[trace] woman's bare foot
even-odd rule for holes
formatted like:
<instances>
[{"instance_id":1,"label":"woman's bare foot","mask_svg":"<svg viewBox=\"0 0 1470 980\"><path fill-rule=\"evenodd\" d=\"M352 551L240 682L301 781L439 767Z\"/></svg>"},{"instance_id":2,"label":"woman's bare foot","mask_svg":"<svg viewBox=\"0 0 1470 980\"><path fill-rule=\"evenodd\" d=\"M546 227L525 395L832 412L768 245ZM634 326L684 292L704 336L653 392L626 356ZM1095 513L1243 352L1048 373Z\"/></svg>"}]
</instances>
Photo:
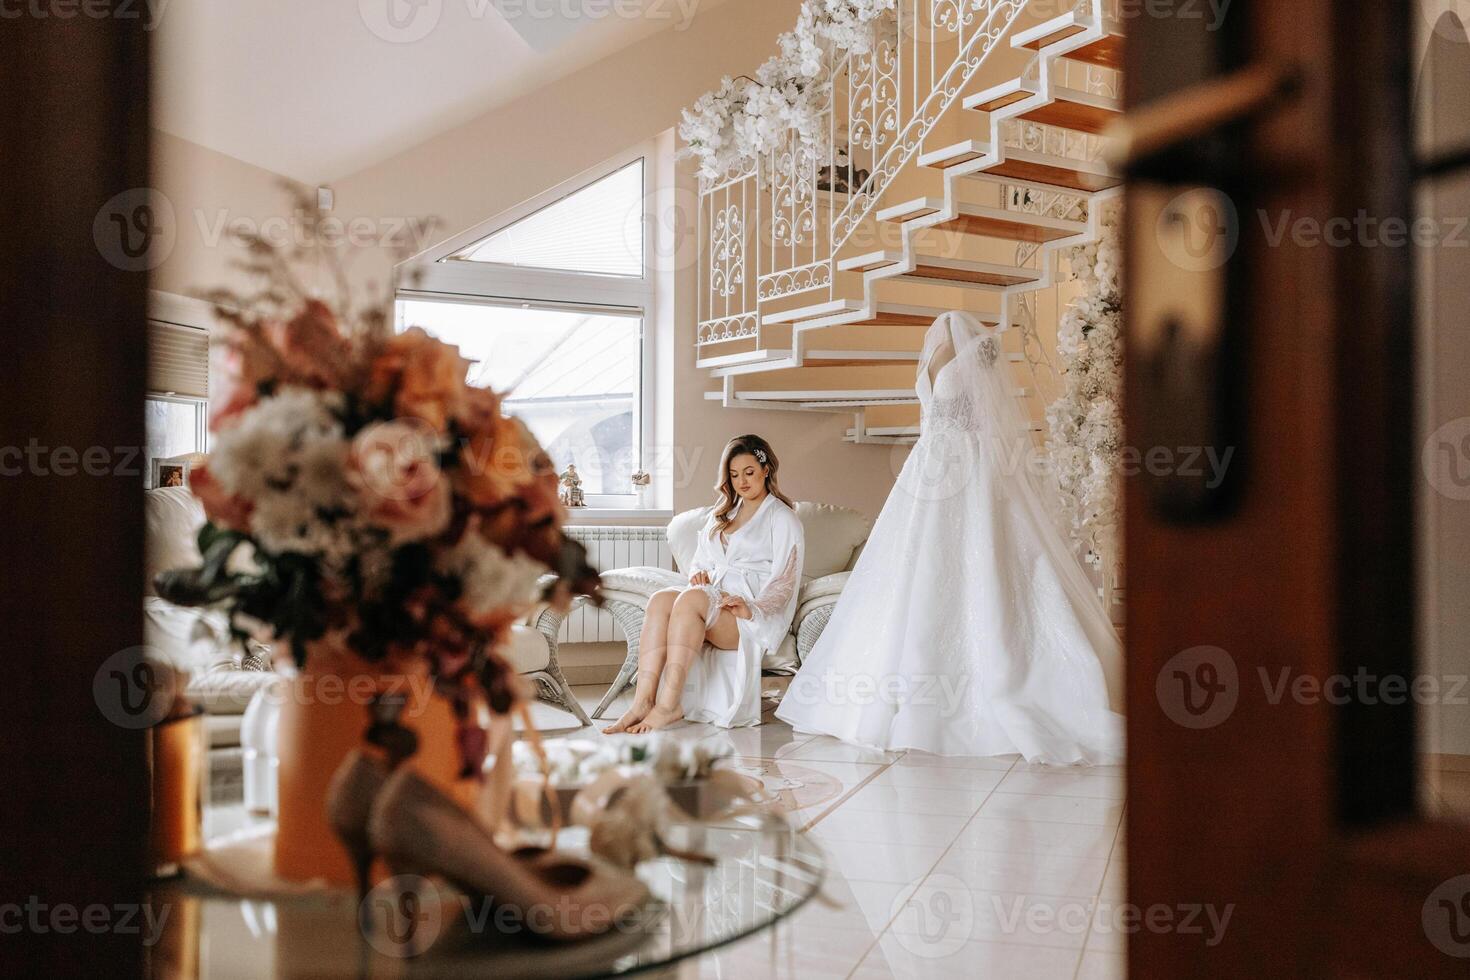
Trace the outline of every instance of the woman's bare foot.
<instances>
[{"instance_id":1,"label":"woman's bare foot","mask_svg":"<svg viewBox=\"0 0 1470 980\"><path fill-rule=\"evenodd\" d=\"M659 730L683 719L682 709L678 708L671 709L655 706L642 720L628 729L630 733L636 734Z\"/></svg>"},{"instance_id":2,"label":"woman's bare foot","mask_svg":"<svg viewBox=\"0 0 1470 980\"><path fill-rule=\"evenodd\" d=\"M653 701L643 704L635 701L629 709L614 724L603 730L604 734L615 734L628 731L631 726L643 720L653 708Z\"/></svg>"}]
</instances>

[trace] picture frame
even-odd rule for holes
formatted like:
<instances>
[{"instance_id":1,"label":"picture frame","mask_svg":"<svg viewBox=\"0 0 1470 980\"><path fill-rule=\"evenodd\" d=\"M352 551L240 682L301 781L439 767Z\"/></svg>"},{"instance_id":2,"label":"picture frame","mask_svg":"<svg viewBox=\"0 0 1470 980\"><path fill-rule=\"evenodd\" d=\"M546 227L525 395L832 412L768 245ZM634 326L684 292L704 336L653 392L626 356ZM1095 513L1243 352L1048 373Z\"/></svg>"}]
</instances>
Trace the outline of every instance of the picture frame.
<instances>
[{"instance_id":1,"label":"picture frame","mask_svg":"<svg viewBox=\"0 0 1470 980\"><path fill-rule=\"evenodd\" d=\"M172 486L187 487L189 483L189 477L192 461L191 456L177 456L168 458L155 458L150 461L150 487L155 489Z\"/></svg>"}]
</instances>

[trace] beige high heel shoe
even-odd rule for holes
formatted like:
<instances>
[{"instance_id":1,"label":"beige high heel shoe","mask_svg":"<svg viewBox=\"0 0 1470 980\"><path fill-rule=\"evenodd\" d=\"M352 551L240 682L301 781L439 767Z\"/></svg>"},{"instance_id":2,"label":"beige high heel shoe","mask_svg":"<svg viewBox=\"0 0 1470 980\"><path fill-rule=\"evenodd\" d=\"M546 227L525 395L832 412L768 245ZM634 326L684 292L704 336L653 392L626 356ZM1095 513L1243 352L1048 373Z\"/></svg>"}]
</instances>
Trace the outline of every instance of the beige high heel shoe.
<instances>
[{"instance_id":1,"label":"beige high heel shoe","mask_svg":"<svg viewBox=\"0 0 1470 980\"><path fill-rule=\"evenodd\" d=\"M555 941L573 941L604 933L625 923L638 914L650 897L647 888L635 877L597 859L574 859L556 852L542 852L524 862L498 847L483 823L406 766L389 775L377 794L367 825L373 851L382 856L394 874L439 875L469 894L489 900L499 913L487 920L516 931Z\"/></svg>"},{"instance_id":2,"label":"beige high heel shoe","mask_svg":"<svg viewBox=\"0 0 1470 980\"><path fill-rule=\"evenodd\" d=\"M371 809L389 775L387 764L362 749L354 749L344 760L332 778L327 795L327 814L329 823L347 851L353 867L360 901L373 887L371 872L374 854L368 831Z\"/></svg>"}]
</instances>

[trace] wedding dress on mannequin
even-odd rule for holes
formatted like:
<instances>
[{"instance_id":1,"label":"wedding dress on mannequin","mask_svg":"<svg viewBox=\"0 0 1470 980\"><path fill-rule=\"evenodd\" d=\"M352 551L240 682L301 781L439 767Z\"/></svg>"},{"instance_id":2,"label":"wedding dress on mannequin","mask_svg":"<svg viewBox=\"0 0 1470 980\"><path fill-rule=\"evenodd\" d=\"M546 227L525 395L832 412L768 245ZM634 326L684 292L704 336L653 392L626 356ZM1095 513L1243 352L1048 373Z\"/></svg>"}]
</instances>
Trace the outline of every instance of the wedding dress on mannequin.
<instances>
[{"instance_id":1,"label":"wedding dress on mannequin","mask_svg":"<svg viewBox=\"0 0 1470 980\"><path fill-rule=\"evenodd\" d=\"M1032 440L1000 353L998 337L968 313L943 314L927 331L916 380L921 413L920 433L826 627L792 683L776 714L799 731L826 734L855 744L885 750L916 749L942 755L997 755L1018 753L1028 761L1059 765L1116 763L1123 753L1121 644L1088 577L1066 541L1048 474L1038 472Z\"/></svg>"}]
</instances>

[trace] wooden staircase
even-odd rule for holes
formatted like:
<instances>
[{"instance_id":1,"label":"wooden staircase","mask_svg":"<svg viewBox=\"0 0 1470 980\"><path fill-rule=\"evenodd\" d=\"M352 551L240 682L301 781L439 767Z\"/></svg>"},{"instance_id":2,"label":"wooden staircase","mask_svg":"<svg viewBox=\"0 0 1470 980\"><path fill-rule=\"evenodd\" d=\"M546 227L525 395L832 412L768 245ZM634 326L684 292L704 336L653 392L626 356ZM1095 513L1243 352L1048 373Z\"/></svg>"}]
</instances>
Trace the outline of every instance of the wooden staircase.
<instances>
[{"instance_id":1,"label":"wooden staircase","mask_svg":"<svg viewBox=\"0 0 1470 980\"><path fill-rule=\"evenodd\" d=\"M1007 126L1034 124L1092 138L1102 133L1121 111L1116 97L1066 84L1075 65L1117 70L1123 38L1118 23L1103 14L1103 0L1093 0L1088 6L1013 32L1010 49L1034 54L1023 70L993 85L978 79L973 92L955 100L953 117L977 135L919 151L907 161L890 197L865 218L864 235L852 235L832 260L829 298L815 303L787 297L760 305L756 343L747 349L726 353L702 349L696 364L720 383L705 396L728 407L853 413L846 440L857 443L912 443L919 433L914 374L924 329L942 312L960 307L1003 332L1015 322L1017 300L1057 285L1056 253L1096 239L1101 201L1119 193L1120 179L1097 155L1085 159L1007 140ZM1028 360L1009 342L1006 356L1017 376L1016 396L1035 400L1036 385L1025 383ZM1018 193L1056 202L1060 207L1027 210L1013 204ZM934 187L933 193L913 194L917 182ZM1033 419L1040 419L1040 403L1029 405Z\"/></svg>"}]
</instances>

